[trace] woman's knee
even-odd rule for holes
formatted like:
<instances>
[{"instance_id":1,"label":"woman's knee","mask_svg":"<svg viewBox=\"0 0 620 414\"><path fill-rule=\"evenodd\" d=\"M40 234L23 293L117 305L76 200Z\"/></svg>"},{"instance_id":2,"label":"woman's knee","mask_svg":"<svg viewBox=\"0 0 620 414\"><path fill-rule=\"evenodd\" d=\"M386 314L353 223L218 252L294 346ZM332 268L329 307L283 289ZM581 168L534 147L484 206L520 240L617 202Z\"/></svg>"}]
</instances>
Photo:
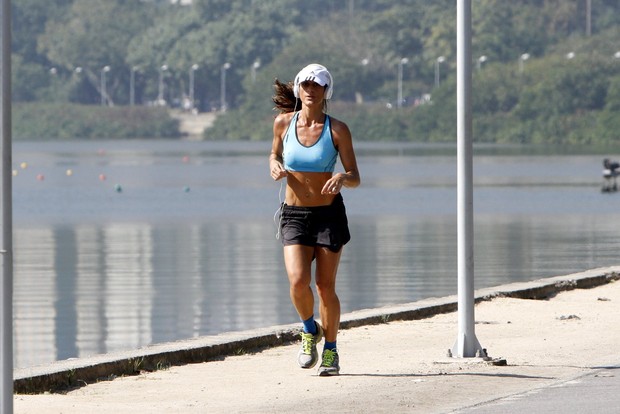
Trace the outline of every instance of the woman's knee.
<instances>
[{"instance_id":1,"label":"woman's knee","mask_svg":"<svg viewBox=\"0 0 620 414\"><path fill-rule=\"evenodd\" d=\"M291 291L304 291L310 288L311 280L311 276L306 274L306 272L292 272L288 274L289 278L289 282Z\"/></svg>"},{"instance_id":2,"label":"woman's knee","mask_svg":"<svg viewBox=\"0 0 620 414\"><path fill-rule=\"evenodd\" d=\"M323 281L318 280L316 284L317 293L319 297L326 299L330 298L336 295L335 287L335 283Z\"/></svg>"}]
</instances>

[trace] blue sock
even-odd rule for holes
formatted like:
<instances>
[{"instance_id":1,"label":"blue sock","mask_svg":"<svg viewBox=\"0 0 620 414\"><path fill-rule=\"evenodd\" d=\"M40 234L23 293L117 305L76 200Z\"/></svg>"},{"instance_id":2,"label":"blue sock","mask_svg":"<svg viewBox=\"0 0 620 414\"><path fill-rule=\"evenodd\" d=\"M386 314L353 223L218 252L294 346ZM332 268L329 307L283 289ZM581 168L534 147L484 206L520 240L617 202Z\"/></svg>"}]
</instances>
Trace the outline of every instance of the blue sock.
<instances>
[{"instance_id":1,"label":"blue sock","mask_svg":"<svg viewBox=\"0 0 620 414\"><path fill-rule=\"evenodd\" d=\"M335 350L336 348L337 341L331 342L325 341L324 346L324 350Z\"/></svg>"},{"instance_id":2,"label":"blue sock","mask_svg":"<svg viewBox=\"0 0 620 414\"><path fill-rule=\"evenodd\" d=\"M313 334L313 335L317 333L317 329L316 324L314 320L314 316L312 316L306 320L303 321L303 329L305 333L309 333Z\"/></svg>"}]
</instances>

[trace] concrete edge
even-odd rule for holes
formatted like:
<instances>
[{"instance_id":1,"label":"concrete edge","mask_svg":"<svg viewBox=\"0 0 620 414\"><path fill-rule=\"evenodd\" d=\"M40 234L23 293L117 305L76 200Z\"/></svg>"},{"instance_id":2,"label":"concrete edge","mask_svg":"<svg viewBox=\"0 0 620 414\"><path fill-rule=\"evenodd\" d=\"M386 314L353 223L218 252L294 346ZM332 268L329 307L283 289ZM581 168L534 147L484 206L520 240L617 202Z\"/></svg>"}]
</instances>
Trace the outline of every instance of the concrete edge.
<instances>
[{"instance_id":1,"label":"concrete edge","mask_svg":"<svg viewBox=\"0 0 620 414\"><path fill-rule=\"evenodd\" d=\"M291 324L245 331L228 333L153 345L129 351L111 353L85 358L70 359L40 366L14 370L14 392L25 394L60 391L83 386L93 382L165 368L171 366L225 359L225 357L291 343L298 339L299 324ZM477 290L475 294L476 303L500 297L510 297L524 299L542 299L551 297L562 291L592 288L620 279L620 266L594 269L578 273L541 279L529 282L515 283ZM341 329L348 329L361 326L384 323L397 320L415 320L457 311L457 296L448 296L441 298L431 298L410 303L357 311L342 315Z\"/></svg>"}]
</instances>

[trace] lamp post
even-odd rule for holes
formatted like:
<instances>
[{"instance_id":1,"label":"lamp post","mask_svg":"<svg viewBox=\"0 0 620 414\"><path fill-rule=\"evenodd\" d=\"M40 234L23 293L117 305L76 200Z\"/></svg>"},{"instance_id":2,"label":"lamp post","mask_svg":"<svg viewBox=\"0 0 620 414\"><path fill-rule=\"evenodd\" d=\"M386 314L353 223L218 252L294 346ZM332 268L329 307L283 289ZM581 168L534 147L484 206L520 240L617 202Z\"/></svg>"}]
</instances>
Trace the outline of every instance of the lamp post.
<instances>
[{"instance_id":1,"label":"lamp post","mask_svg":"<svg viewBox=\"0 0 620 414\"><path fill-rule=\"evenodd\" d=\"M408 63L408 58L402 58L399 60L398 67L397 90L397 107L400 108L402 107L403 97L402 89L403 75L403 66Z\"/></svg>"},{"instance_id":2,"label":"lamp post","mask_svg":"<svg viewBox=\"0 0 620 414\"><path fill-rule=\"evenodd\" d=\"M189 74L189 92L190 106L190 110L193 110L195 105L194 106L195 96L195 71L199 68L199 64L193 64L190 69Z\"/></svg>"},{"instance_id":3,"label":"lamp post","mask_svg":"<svg viewBox=\"0 0 620 414\"><path fill-rule=\"evenodd\" d=\"M55 67L50 67L48 71L48 72L50 76L50 83L51 93L52 97L50 98L53 102L54 101L58 99L58 69Z\"/></svg>"},{"instance_id":4,"label":"lamp post","mask_svg":"<svg viewBox=\"0 0 620 414\"><path fill-rule=\"evenodd\" d=\"M164 93L164 72L168 70L168 66L165 64L159 68L159 77L158 92L157 105L160 106L165 106Z\"/></svg>"},{"instance_id":5,"label":"lamp post","mask_svg":"<svg viewBox=\"0 0 620 414\"><path fill-rule=\"evenodd\" d=\"M586 36L590 38L592 30L591 22L592 8L591 4L591 0L586 0Z\"/></svg>"},{"instance_id":6,"label":"lamp post","mask_svg":"<svg viewBox=\"0 0 620 414\"><path fill-rule=\"evenodd\" d=\"M78 66L73 68L72 73L74 75L73 79L75 83L76 87L76 90L79 91L80 84L81 80L81 75L83 71L83 68L80 66ZM78 99L79 101L79 96Z\"/></svg>"},{"instance_id":7,"label":"lamp post","mask_svg":"<svg viewBox=\"0 0 620 414\"><path fill-rule=\"evenodd\" d=\"M261 65L260 60L257 59L252 65L251 70L251 75L252 83L255 83L256 79L256 74L257 70Z\"/></svg>"},{"instance_id":8,"label":"lamp post","mask_svg":"<svg viewBox=\"0 0 620 414\"><path fill-rule=\"evenodd\" d=\"M483 65L488 59L486 55L483 55L479 57L477 63L478 70L481 70Z\"/></svg>"},{"instance_id":9,"label":"lamp post","mask_svg":"<svg viewBox=\"0 0 620 414\"><path fill-rule=\"evenodd\" d=\"M134 106L135 104L135 73L139 70L139 66L132 66L130 72L130 106Z\"/></svg>"},{"instance_id":10,"label":"lamp post","mask_svg":"<svg viewBox=\"0 0 620 414\"><path fill-rule=\"evenodd\" d=\"M101 70L101 105L105 107L107 99L106 82L106 73L110 71L110 66L106 65Z\"/></svg>"},{"instance_id":11,"label":"lamp post","mask_svg":"<svg viewBox=\"0 0 620 414\"><path fill-rule=\"evenodd\" d=\"M530 58L530 57L529 53L523 53L519 58L519 73L521 73L522 74L524 70L524 62Z\"/></svg>"},{"instance_id":12,"label":"lamp post","mask_svg":"<svg viewBox=\"0 0 620 414\"><path fill-rule=\"evenodd\" d=\"M367 67L370 62L369 58L365 58L360 61L363 71L363 79L366 80L367 74ZM358 104L363 104L364 102L364 98L363 91L357 91L355 92L356 102ZM360 82L360 85L365 85L365 80L364 82Z\"/></svg>"},{"instance_id":13,"label":"lamp post","mask_svg":"<svg viewBox=\"0 0 620 414\"><path fill-rule=\"evenodd\" d=\"M441 56L437 58L435 64L435 87L439 87L440 83L440 64L444 62L445 61L445 57L443 56Z\"/></svg>"},{"instance_id":14,"label":"lamp post","mask_svg":"<svg viewBox=\"0 0 620 414\"><path fill-rule=\"evenodd\" d=\"M226 95L226 74L227 70L231 67L231 65L228 61L221 66L221 95L220 99L221 107L221 111L224 112L227 110Z\"/></svg>"}]
</instances>

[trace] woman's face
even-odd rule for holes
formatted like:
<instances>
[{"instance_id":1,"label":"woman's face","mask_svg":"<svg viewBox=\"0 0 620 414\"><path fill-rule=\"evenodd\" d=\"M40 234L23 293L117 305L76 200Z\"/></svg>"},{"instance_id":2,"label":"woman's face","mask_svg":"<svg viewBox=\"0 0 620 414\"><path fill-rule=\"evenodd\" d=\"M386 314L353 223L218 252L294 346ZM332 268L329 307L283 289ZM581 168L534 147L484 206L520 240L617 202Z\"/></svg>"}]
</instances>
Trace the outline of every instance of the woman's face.
<instances>
[{"instance_id":1,"label":"woman's face","mask_svg":"<svg viewBox=\"0 0 620 414\"><path fill-rule=\"evenodd\" d=\"M307 105L313 103L321 103L324 99L326 87L312 81L305 81L300 84L300 98L303 103Z\"/></svg>"}]
</instances>

